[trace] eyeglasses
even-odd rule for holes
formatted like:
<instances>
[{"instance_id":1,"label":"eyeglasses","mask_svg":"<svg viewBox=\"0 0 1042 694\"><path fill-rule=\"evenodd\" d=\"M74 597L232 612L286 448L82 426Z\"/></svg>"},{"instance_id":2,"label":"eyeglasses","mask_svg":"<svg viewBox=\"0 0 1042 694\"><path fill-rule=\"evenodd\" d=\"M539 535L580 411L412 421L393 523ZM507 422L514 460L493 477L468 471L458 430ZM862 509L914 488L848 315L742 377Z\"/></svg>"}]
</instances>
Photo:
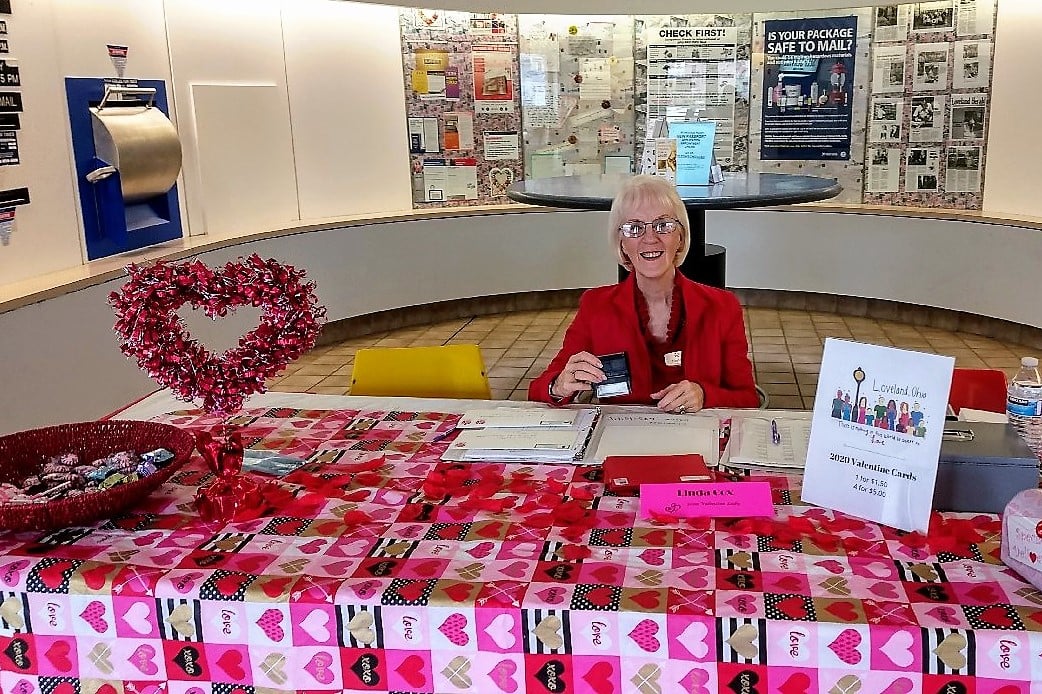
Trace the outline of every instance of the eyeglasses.
<instances>
[{"instance_id":1,"label":"eyeglasses","mask_svg":"<svg viewBox=\"0 0 1042 694\"><path fill-rule=\"evenodd\" d=\"M624 236L628 238L638 238L643 237L649 227L657 234L663 236L671 234L681 228L681 223L677 220L665 218L667 219L658 219L650 222L628 221L621 224L618 228L619 232Z\"/></svg>"}]
</instances>

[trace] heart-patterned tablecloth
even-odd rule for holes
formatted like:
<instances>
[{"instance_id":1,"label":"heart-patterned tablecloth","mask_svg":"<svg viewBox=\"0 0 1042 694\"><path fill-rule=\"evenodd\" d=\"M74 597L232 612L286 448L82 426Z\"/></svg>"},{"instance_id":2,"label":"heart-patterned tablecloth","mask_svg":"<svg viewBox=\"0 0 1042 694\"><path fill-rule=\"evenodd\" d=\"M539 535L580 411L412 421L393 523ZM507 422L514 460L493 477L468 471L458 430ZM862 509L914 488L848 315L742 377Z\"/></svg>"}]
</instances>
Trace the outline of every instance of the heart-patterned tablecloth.
<instances>
[{"instance_id":1,"label":"heart-patterned tablecloth","mask_svg":"<svg viewBox=\"0 0 1042 694\"><path fill-rule=\"evenodd\" d=\"M130 515L98 526L45 534L0 534L0 691L21 694L123 692L220 693L299 690L366 692L785 692L1029 692L1042 677L1042 594L998 563L999 519L994 515L936 514L929 536L901 533L832 512L798 505L798 477L771 476L776 518L708 521L638 520L636 499L605 496L598 467L483 464L455 467L439 461L448 441L431 441L453 427L458 415L431 412L252 410L229 420L192 411L166 415L161 420L191 428L238 424L247 446L306 457L309 463L280 482L294 496L272 517L220 526L202 524L190 505L196 487L208 475L199 457Z\"/></svg>"}]
</instances>

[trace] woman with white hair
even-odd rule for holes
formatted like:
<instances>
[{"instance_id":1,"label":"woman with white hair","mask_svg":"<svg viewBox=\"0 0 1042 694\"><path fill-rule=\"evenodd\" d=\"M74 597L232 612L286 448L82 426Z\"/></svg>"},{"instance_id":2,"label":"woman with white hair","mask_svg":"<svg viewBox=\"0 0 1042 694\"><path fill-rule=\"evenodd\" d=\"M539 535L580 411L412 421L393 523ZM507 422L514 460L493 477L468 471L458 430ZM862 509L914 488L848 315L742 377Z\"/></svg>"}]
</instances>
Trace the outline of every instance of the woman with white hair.
<instances>
[{"instance_id":1,"label":"woman with white hair","mask_svg":"<svg viewBox=\"0 0 1042 694\"><path fill-rule=\"evenodd\" d=\"M757 407L758 401L747 345L741 307L732 293L688 280L677 269L687 255L690 239L686 210L672 182L662 177L639 175L626 180L616 195L609 214L610 238L629 276L618 284L591 289L583 294L574 320L565 336L562 349L529 388L529 399L562 405L606 379L601 357L625 352L631 378L628 393L612 398L613 403L656 404L660 410L680 413L697 411L705 407Z\"/></svg>"}]
</instances>

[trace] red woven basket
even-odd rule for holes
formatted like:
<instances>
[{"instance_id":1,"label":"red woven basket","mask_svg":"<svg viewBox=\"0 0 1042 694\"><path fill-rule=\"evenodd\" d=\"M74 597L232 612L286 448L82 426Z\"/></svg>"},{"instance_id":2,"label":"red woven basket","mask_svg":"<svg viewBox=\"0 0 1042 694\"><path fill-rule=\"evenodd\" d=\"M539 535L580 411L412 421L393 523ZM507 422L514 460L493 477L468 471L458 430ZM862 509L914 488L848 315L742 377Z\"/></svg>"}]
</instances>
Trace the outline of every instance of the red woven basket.
<instances>
[{"instance_id":1,"label":"red woven basket","mask_svg":"<svg viewBox=\"0 0 1042 694\"><path fill-rule=\"evenodd\" d=\"M20 483L25 477L38 473L48 458L64 453L77 453L82 461L90 462L119 451L145 452L160 448L170 450L174 455L173 460L159 470L136 481L66 499L60 499L44 503L0 503L0 529L16 531L27 530L45 530L91 524L100 519L112 517L136 502L146 497L190 459L195 446L194 437L188 432L167 424L126 420L113 420L66 424L26 431L0 437L0 482Z\"/></svg>"}]
</instances>

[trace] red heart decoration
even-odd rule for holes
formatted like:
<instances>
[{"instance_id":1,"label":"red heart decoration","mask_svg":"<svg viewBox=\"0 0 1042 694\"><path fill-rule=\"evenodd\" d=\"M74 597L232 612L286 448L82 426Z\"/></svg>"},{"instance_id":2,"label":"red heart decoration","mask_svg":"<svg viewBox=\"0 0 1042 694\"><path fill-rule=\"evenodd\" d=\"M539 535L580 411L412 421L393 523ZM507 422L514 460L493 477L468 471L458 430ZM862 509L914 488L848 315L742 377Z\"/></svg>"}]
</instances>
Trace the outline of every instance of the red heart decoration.
<instances>
[{"instance_id":1,"label":"red heart decoration","mask_svg":"<svg viewBox=\"0 0 1042 694\"><path fill-rule=\"evenodd\" d=\"M807 617L806 607L803 599L798 597L790 597L782 600L777 603L777 609L784 614L793 619L803 619Z\"/></svg>"},{"instance_id":2,"label":"red heart decoration","mask_svg":"<svg viewBox=\"0 0 1042 694\"><path fill-rule=\"evenodd\" d=\"M281 597L288 588L293 579L289 577L269 579L260 586L265 595L273 599Z\"/></svg>"},{"instance_id":3,"label":"red heart decoration","mask_svg":"<svg viewBox=\"0 0 1042 694\"><path fill-rule=\"evenodd\" d=\"M425 663L421 657L417 655L410 655L402 661L402 663L396 667L396 672L403 677L410 686L417 689L423 688L426 683L426 678L423 671Z\"/></svg>"},{"instance_id":4,"label":"red heart decoration","mask_svg":"<svg viewBox=\"0 0 1042 694\"><path fill-rule=\"evenodd\" d=\"M453 601L462 603L468 599L472 590L475 587L471 584L461 583L456 583L443 589L443 592Z\"/></svg>"},{"instance_id":5,"label":"red heart decoration","mask_svg":"<svg viewBox=\"0 0 1042 694\"><path fill-rule=\"evenodd\" d=\"M586 596L586 600L591 604L600 607L606 607L611 604L613 597L613 592L611 588L607 586L599 586L590 590Z\"/></svg>"},{"instance_id":6,"label":"red heart decoration","mask_svg":"<svg viewBox=\"0 0 1042 694\"><path fill-rule=\"evenodd\" d=\"M222 595L229 596L234 596L251 577L240 573L230 573L223 576L216 581L215 585L217 589Z\"/></svg>"},{"instance_id":7,"label":"red heart decoration","mask_svg":"<svg viewBox=\"0 0 1042 694\"><path fill-rule=\"evenodd\" d=\"M660 603L660 595L658 591L650 590L629 596L629 599L636 604L648 610L654 609L658 607Z\"/></svg>"},{"instance_id":8,"label":"red heart decoration","mask_svg":"<svg viewBox=\"0 0 1042 694\"><path fill-rule=\"evenodd\" d=\"M999 601L999 597L990 585L978 585L968 591L968 595L982 604L993 604Z\"/></svg>"},{"instance_id":9,"label":"red heart decoration","mask_svg":"<svg viewBox=\"0 0 1042 694\"><path fill-rule=\"evenodd\" d=\"M82 571L81 575L87 587L93 590L99 590L105 587L110 573L119 567L114 565L103 564L87 570Z\"/></svg>"},{"instance_id":10,"label":"red heart decoration","mask_svg":"<svg viewBox=\"0 0 1042 694\"><path fill-rule=\"evenodd\" d=\"M203 410L229 413L239 409L247 396L265 391L265 381L314 346L326 309L316 303L313 283L303 283L305 272L254 255L214 270L198 260L174 264L160 261L150 266L130 265L127 269L130 277L119 292L108 297L117 317L115 325L122 353L132 358L158 383L171 389L179 399L189 401L201 397ZM239 338L238 345L218 357L190 337L177 311L186 304L198 307L211 319L225 316L240 306L254 306L262 310L259 326Z\"/></svg>"},{"instance_id":11,"label":"red heart decoration","mask_svg":"<svg viewBox=\"0 0 1042 694\"><path fill-rule=\"evenodd\" d=\"M71 650L71 645L66 641L60 640L54 642L45 653L49 661L59 670L67 673L72 671L72 663L69 657Z\"/></svg>"},{"instance_id":12,"label":"red heart decoration","mask_svg":"<svg viewBox=\"0 0 1042 694\"><path fill-rule=\"evenodd\" d=\"M853 622L858 618L858 614L850 602L843 601L831 603L825 609L838 618L848 622Z\"/></svg>"},{"instance_id":13,"label":"red heart decoration","mask_svg":"<svg viewBox=\"0 0 1042 694\"><path fill-rule=\"evenodd\" d=\"M73 567L73 563L68 560L60 560L48 566L39 569L38 574L40 579L46 587L52 590L56 590L61 586L65 579L64 573Z\"/></svg>"},{"instance_id":14,"label":"red heart decoration","mask_svg":"<svg viewBox=\"0 0 1042 694\"><path fill-rule=\"evenodd\" d=\"M791 676L779 687L779 691L783 694L806 694L810 689L811 685L811 681L808 675L802 672L798 672Z\"/></svg>"},{"instance_id":15,"label":"red heart decoration","mask_svg":"<svg viewBox=\"0 0 1042 694\"><path fill-rule=\"evenodd\" d=\"M1009 628L1013 626L1013 621L1005 608L997 605L988 608L980 614L980 620L997 627L1005 628Z\"/></svg>"},{"instance_id":16,"label":"red heart decoration","mask_svg":"<svg viewBox=\"0 0 1042 694\"><path fill-rule=\"evenodd\" d=\"M402 598L410 602L415 602L421 598L427 585L426 581L418 581L410 581L398 587L397 592Z\"/></svg>"},{"instance_id":17,"label":"red heart decoration","mask_svg":"<svg viewBox=\"0 0 1042 694\"><path fill-rule=\"evenodd\" d=\"M605 564L607 565L602 565L593 570L591 573L599 582L607 584L614 584L617 578L619 571L619 567Z\"/></svg>"},{"instance_id":18,"label":"red heart decoration","mask_svg":"<svg viewBox=\"0 0 1042 694\"><path fill-rule=\"evenodd\" d=\"M217 664L234 680L242 680L246 678L246 673L243 667L243 657L242 653L236 650L227 650L217 660Z\"/></svg>"},{"instance_id":19,"label":"red heart decoration","mask_svg":"<svg viewBox=\"0 0 1042 694\"><path fill-rule=\"evenodd\" d=\"M597 694L613 694L615 688L611 680L614 670L611 664L605 661L599 661L590 668L582 677L590 686L593 692Z\"/></svg>"}]
</instances>

